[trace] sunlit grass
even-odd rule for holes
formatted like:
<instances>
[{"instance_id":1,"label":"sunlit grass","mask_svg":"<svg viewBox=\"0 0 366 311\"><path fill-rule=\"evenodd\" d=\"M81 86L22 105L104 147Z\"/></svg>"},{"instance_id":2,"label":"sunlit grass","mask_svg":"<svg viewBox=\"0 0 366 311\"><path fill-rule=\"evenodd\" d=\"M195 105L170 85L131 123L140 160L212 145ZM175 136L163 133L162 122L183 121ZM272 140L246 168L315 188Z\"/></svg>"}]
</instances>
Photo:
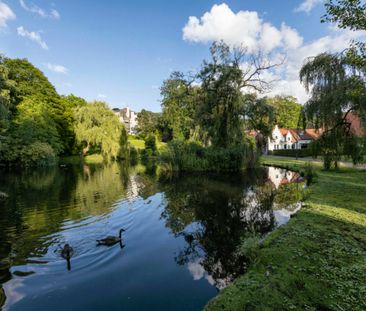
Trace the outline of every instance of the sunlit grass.
<instances>
[{"instance_id":1,"label":"sunlit grass","mask_svg":"<svg viewBox=\"0 0 366 311\"><path fill-rule=\"evenodd\" d=\"M136 137L129 136L128 141L132 147L133 147L137 149L143 149L145 148L145 144L144 140L136 138ZM166 143L159 141L157 141L156 144L158 150L163 150L165 147L166 149Z\"/></svg>"},{"instance_id":2,"label":"sunlit grass","mask_svg":"<svg viewBox=\"0 0 366 311\"><path fill-rule=\"evenodd\" d=\"M320 162L312 162L318 176L317 182L310 187L310 192L304 206L289 223L270 234L264 242L258 256L246 274L238 279L230 286L225 289L213 300L206 306L206 310L366 310L366 289L364 277L366 273L366 170L360 170L343 168L336 171L324 171ZM288 159L266 156L261 159L261 163L271 165L277 165L294 169L303 169L308 161Z\"/></svg>"}]
</instances>

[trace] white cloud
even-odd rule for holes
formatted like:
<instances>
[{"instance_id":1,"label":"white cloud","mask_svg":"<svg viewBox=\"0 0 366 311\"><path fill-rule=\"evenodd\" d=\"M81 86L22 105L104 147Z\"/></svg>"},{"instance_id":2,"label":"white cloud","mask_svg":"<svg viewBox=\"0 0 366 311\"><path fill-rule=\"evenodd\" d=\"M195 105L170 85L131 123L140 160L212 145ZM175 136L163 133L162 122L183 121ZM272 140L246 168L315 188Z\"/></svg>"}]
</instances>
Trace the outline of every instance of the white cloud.
<instances>
[{"instance_id":1,"label":"white cloud","mask_svg":"<svg viewBox=\"0 0 366 311\"><path fill-rule=\"evenodd\" d=\"M222 4L213 6L210 11L205 13L202 17L198 18L194 16L190 16L187 23L183 29L183 39L192 42L206 42L222 40L231 45L243 44L247 47L249 52L254 52L258 50L262 50L269 52L277 48L297 48L302 41L302 39L296 30L282 23L281 28L277 28L271 24L263 21L255 11L241 11L234 13L226 3Z\"/></svg>"},{"instance_id":2,"label":"white cloud","mask_svg":"<svg viewBox=\"0 0 366 311\"><path fill-rule=\"evenodd\" d=\"M339 52L349 47L351 40L359 38L365 38L366 32L358 31L338 30L340 29L329 28L330 31L329 35L322 37L302 45L297 49L287 53L287 60L283 67L279 68L275 71L273 73L280 81L274 85L273 90L267 95L291 95L297 97L300 102L304 103L308 98L304 88L300 83L299 78L299 72L303 64L307 58L315 56L321 53L328 52L332 53Z\"/></svg>"},{"instance_id":3,"label":"white cloud","mask_svg":"<svg viewBox=\"0 0 366 311\"><path fill-rule=\"evenodd\" d=\"M297 7L296 7L294 11L297 12L303 12L310 13L310 12L314 7L323 2L323 0L305 0Z\"/></svg>"},{"instance_id":4,"label":"white cloud","mask_svg":"<svg viewBox=\"0 0 366 311\"><path fill-rule=\"evenodd\" d=\"M237 44L241 44L248 47L249 53L254 53L259 50L267 52L272 52L272 61L278 64L282 54L286 54L286 60L284 64L264 73L262 77L269 81L276 80L271 90L263 95L290 95L294 96L303 104L308 98L304 88L300 83L299 78L299 72L305 60L309 57L315 56L324 52L339 52L349 47L350 41L353 39L363 40L366 36L366 31L357 31L341 30L333 26L329 28L329 34L312 41L304 43L303 37L299 34L297 30L290 27L284 23L278 28L260 19L257 12L241 11L235 13L225 4L220 5L214 5L210 11L205 13L201 18L193 17L189 17L188 22L183 29L183 39L192 42L205 43L216 40L222 40L232 46Z\"/></svg>"},{"instance_id":5,"label":"white cloud","mask_svg":"<svg viewBox=\"0 0 366 311\"><path fill-rule=\"evenodd\" d=\"M46 64L48 69L54 72L59 73L66 74L68 73L68 69L65 67L61 65L51 64L52 63L48 63Z\"/></svg>"},{"instance_id":6,"label":"white cloud","mask_svg":"<svg viewBox=\"0 0 366 311\"><path fill-rule=\"evenodd\" d=\"M47 12L43 9L32 3L28 4L23 0L19 0L21 7L25 10L32 13L44 18L60 19L60 15L59 12L54 9L52 9L49 13Z\"/></svg>"},{"instance_id":7,"label":"white cloud","mask_svg":"<svg viewBox=\"0 0 366 311\"><path fill-rule=\"evenodd\" d=\"M8 5L0 1L0 28L4 28L7 27L7 21L9 20L13 20L17 17L16 16L13 11L12 11Z\"/></svg>"},{"instance_id":8,"label":"white cloud","mask_svg":"<svg viewBox=\"0 0 366 311\"><path fill-rule=\"evenodd\" d=\"M60 19L60 15L58 11L54 9L52 9L50 13L50 17L51 16L55 19Z\"/></svg>"},{"instance_id":9,"label":"white cloud","mask_svg":"<svg viewBox=\"0 0 366 311\"><path fill-rule=\"evenodd\" d=\"M39 44L43 49L48 50L48 48L47 44L43 41L41 37L40 32L32 31L28 31L22 26L21 26L17 28L17 34L21 36L29 39Z\"/></svg>"},{"instance_id":10,"label":"white cloud","mask_svg":"<svg viewBox=\"0 0 366 311\"><path fill-rule=\"evenodd\" d=\"M97 95L98 98L102 98L103 99L107 98L107 95L100 93Z\"/></svg>"}]
</instances>

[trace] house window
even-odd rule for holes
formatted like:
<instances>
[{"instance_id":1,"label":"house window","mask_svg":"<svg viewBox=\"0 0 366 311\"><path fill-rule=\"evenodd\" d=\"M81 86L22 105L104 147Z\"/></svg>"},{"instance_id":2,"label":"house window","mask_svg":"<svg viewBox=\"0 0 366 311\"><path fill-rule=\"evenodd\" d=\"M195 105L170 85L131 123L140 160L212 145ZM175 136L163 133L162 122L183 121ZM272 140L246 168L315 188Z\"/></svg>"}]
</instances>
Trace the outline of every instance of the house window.
<instances>
[{"instance_id":1,"label":"house window","mask_svg":"<svg viewBox=\"0 0 366 311\"><path fill-rule=\"evenodd\" d=\"M295 149L295 144L292 144L292 149Z\"/></svg>"},{"instance_id":2,"label":"house window","mask_svg":"<svg viewBox=\"0 0 366 311\"><path fill-rule=\"evenodd\" d=\"M288 137L288 141L290 141L290 137Z\"/></svg>"},{"instance_id":3,"label":"house window","mask_svg":"<svg viewBox=\"0 0 366 311\"><path fill-rule=\"evenodd\" d=\"M285 144L284 147L284 149L287 149L287 144Z\"/></svg>"},{"instance_id":4,"label":"house window","mask_svg":"<svg viewBox=\"0 0 366 311\"><path fill-rule=\"evenodd\" d=\"M275 139L278 139L278 136L276 134Z\"/></svg>"}]
</instances>

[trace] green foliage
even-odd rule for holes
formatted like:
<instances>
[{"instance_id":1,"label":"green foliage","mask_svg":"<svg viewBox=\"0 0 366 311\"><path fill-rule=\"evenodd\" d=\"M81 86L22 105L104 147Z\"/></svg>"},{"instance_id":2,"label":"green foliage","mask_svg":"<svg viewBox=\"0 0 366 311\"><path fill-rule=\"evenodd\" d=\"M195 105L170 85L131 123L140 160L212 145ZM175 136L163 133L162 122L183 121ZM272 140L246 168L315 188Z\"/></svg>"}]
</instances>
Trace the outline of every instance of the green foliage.
<instances>
[{"instance_id":1,"label":"green foliage","mask_svg":"<svg viewBox=\"0 0 366 311\"><path fill-rule=\"evenodd\" d=\"M325 2L326 14L322 18L322 22L327 22L336 23L339 27L344 29L348 28L352 30L366 30L366 3L361 0L327 0L326 4Z\"/></svg>"},{"instance_id":2,"label":"green foliage","mask_svg":"<svg viewBox=\"0 0 366 311\"><path fill-rule=\"evenodd\" d=\"M173 141L168 144L168 150L162 153L162 158L163 162L168 163L171 168L176 171L186 172L193 171L238 171L254 165L256 158L255 148L252 144L244 142L240 145L227 148L204 147L196 143L179 141Z\"/></svg>"},{"instance_id":3,"label":"green foliage","mask_svg":"<svg viewBox=\"0 0 366 311\"><path fill-rule=\"evenodd\" d=\"M209 311L218 310L360 310L365 310L366 306L364 297L366 293L363 276L366 272L365 258L366 254L365 246L366 238L365 202L366 198L365 186L366 174L365 170L356 170L326 171L314 168L318 175L318 180L316 184L310 187L310 193L303 207L289 223L281 227L266 237L262 244L254 263L244 275L220 292L218 296L209 302L205 309ZM268 161L264 159L265 163L269 165L286 165L303 169L304 161L289 161L274 158Z\"/></svg>"},{"instance_id":4,"label":"green foliage","mask_svg":"<svg viewBox=\"0 0 366 311\"><path fill-rule=\"evenodd\" d=\"M155 154L157 150L156 141L156 137L153 135L151 134L147 136L144 141L145 141L145 149L150 150L151 150L153 154Z\"/></svg>"},{"instance_id":5,"label":"green foliage","mask_svg":"<svg viewBox=\"0 0 366 311\"><path fill-rule=\"evenodd\" d=\"M254 235L245 237L242 238L242 242L240 245L239 250L238 250L240 254L244 255L247 260L249 264L253 264L258 256L259 254L260 249L262 241L262 238L259 236Z\"/></svg>"},{"instance_id":6,"label":"green foliage","mask_svg":"<svg viewBox=\"0 0 366 311\"><path fill-rule=\"evenodd\" d=\"M306 149L291 149L277 150L269 151L269 155L283 156L292 157L309 157L313 155L313 152L311 148L310 147Z\"/></svg>"},{"instance_id":7,"label":"green foliage","mask_svg":"<svg viewBox=\"0 0 366 311\"><path fill-rule=\"evenodd\" d=\"M85 106L79 107L74 110L75 126L75 132L77 141L85 146L83 153L85 156L93 146L99 146L104 157L107 158L117 158L120 152L121 135L125 132L123 126L119 120L104 102L92 102Z\"/></svg>"},{"instance_id":8,"label":"green foliage","mask_svg":"<svg viewBox=\"0 0 366 311\"><path fill-rule=\"evenodd\" d=\"M307 162L304 167L304 174L307 181L307 185L313 184L312 183L317 176L318 176L314 168L311 164L310 162Z\"/></svg>"},{"instance_id":9,"label":"green foliage","mask_svg":"<svg viewBox=\"0 0 366 311\"><path fill-rule=\"evenodd\" d=\"M12 137L21 141L23 145L31 144L37 142L41 142L49 144L57 155L62 151L63 146L57 130L57 125L53 119L49 115L46 102L43 102L39 99L35 97L26 97L17 107L17 114L13 121L12 132Z\"/></svg>"},{"instance_id":10,"label":"green foliage","mask_svg":"<svg viewBox=\"0 0 366 311\"><path fill-rule=\"evenodd\" d=\"M15 102L18 103L26 96L36 95L44 99L53 100L59 98L59 96L56 91L54 87L44 75L40 70L35 67L26 59L14 59L6 58L4 61L4 65L7 66L9 79L15 81L16 87L11 93L12 98L14 98Z\"/></svg>"},{"instance_id":11,"label":"green foliage","mask_svg":"<svg viewBox=\"0 0 366 311\"><path fill-rule=\"evenodd\" d=\"M245 96L245 117L246 129L259 131L261 133L266 137L270 136L274 127L276 123L276 119L275 110L273 106L269 104L266 98L257 98L256 95L251 94Z\"/></svg>"},{"instance_id":12,"label":"green foliage","mask_svg":"<svg viewBox=\"0 0 366 311\"><path fill-rule=\"evenodd\" d=\"M24 146L21 150L19 159L22 165L27 166L48 166L54 164L56 161L56 154L53 148L49 144L39 141Z\"/></svg>"},{"instance_id":13,"label":"green foliage","mask_svg":"<svg viewBox=\"0 0 366 311\"><path fill-rule=\"evenodd\" d=\"M198 108L199 123L204 131L208 133L208 137L213 146L225 148L234 146L240 144L243 138L242 133L242 117L244 113L244 97L241 90L244 85L243 76L240 59L236 59L237 52L231 52L229 47L223 43L214 43L211 48L211 56L212 60L209 62L204 62L203 67L198 76L202 90L202 99Z\"/></svg>"},{"instance_id":14,"label":"green foliage","mask_svg":"<svg viewBox=\"0 0 366 311\"><path fill-rule=\"evenodd\" d=\"M161 114L160 113L156 113L142 109L138 114L137 119L138 123L138 127L137 131L140 136L144 137L150 134L154 134L158 129L159 125L159 120L161 116Z\"/></svg>"},{"instance_id":15,"label":"green foliage","mask_svg":"<svg viewBox=\"0 0 366 311\"><path fill-rule=\"evenodd\" d=\"M301 114L302 107L293 96L276 96L271 98L267 98L268 104L274 107L275 113L275 123L281 128L292 128L290 129L298 128Z\"/></svg>"},{"instance_id":16,"label":"green foliage","mask_svg":"<svg viewBox=\"0 0 366 311\"><path fill-rule=\"evenodd\" d=\"M308 60L308 61L302 68L300 72L300 80L311 94L311 98L304 106L303 112L305 120L314 124L317 128L321 128L325 130L320 139L315 142L314 147L315 155L322 155L324 158L324 164L326 168L331 167L333 162L335 167L341 155L347 152L345 155L350 156L356 164L359 159L359 149L363 148L356 145L357 141L351 137L354 135L350 130L350 124L347 120L347 116L351 113L355 113L359 115L364 115L366 108L364 104L366 99L366 93L365 78L357 67L350 63L347 55L335 55L324 53ZM349 147L353 142L353 148Z\"/></svg>"},{"instance_id":17,"label":"green foliage","mask_svg":"<svg viewBox=\"0 0 366 311\"><path fill-rule=\"evenodd\" d=\"M162 104L162 117L159 124L160 130L162 133L162 137L167 141L174 139L188 139L190 135L190 131L193 126L193 122L195 111L195 101L198 99L196 95L200 90L191 86L189 82L185 79L183 73L175 72L171 74L170 78L164 81L161 88Z\"/></svg>"},{"instance_id":18,"label":"green foliage","mask_svg":"<svg viewBox=\"0 0 366 311\"><path fill-rule=\"evenodd\" d=\"M4 134L9 125L10 116L12 112L14 112L15 107L11 96L10 95L14 90L14 81L10 80L9 76L9 72L8 68L4 64L4 57L0 56L0 136Z\"/></svg>"}]
</instances>

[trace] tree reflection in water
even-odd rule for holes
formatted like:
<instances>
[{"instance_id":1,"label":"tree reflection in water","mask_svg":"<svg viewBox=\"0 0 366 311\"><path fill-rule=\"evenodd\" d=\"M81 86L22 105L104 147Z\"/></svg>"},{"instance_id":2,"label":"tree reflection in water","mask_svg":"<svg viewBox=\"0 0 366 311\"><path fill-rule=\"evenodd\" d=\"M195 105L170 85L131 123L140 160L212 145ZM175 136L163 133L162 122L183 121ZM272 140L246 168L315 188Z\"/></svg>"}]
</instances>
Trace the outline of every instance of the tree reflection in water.
<instances>
[{"instance_id":1,"label":"tree reflection in water","mask_svg":"<svg viewBox=\"0 0 366 311\"><path fill-rule=\"evenodd\" d=\"M156 164L132 167L115 164L104 166L73 166L17 173L1 172L0 190L9 194L9 199L0 202L0 307L4 304L5 295L1 285L10 280L14 274L23 277L33 271L11 271L13 266L25 266L37 259L53 260L53 256L57 256L57 245L67 243L62 234L65 226L72 225L76 227L86 219L103 219L103 215L111 215L118 200L128 200L133 207L135 197L139 197L145 200L158 193L162 194L163 199L159 206L162 210L161 218L166 226L179 240L183 240L184 247L175 254L175 261L180 265L187 265L195 280L204 277L218 288L222 288L247 269L248 254L238 251L244 237L262 236L274 229L278 223L278 213L283 211L290 202L297 203L301 198L298 191L303 188L296 183L298 176L285 171L263 168L236 175L218 175L183 176L169 180L161 181Z\"/></svg>"},{"instance_id":2,"label":"tree reflection in water","mask_svg":"<svg viewBox=\"0 0 366 311\"><path fill-rule=\"evenodd\" d=\"M42 258L53 245L64 241L57 241L57 237L50 239L43 238L60 231L67 220L81 221L86 217L101 215L110 212L115 201L126 193L126 189L129 182L128 166L115 164L101 167L85 165L81 166L70 166L63 168L55 167L51 168L17 172L1 171L0 189L10 195L8 199L0 202L0 309L6 298L1 285L12 278L11 267L23 265L33 262L30 258Z\"/></svg>"},{"instance_id":3,"label":"tree reflection in water","mask_svg":"<svg viewBox=\"0 0 366 311\"><path fill-rule=\"evenodd\" d=\"M274 211L274 205L283 207L288 196L281 193L290 191L294 192L302 187L288 189L281 186L275 187L268 174L268 169L260 169L240 175L206 177L198 176L186 176L175 179L163 185L163 189L166 199L166 208L162 215L167 225L175 235L183 237L185 241L185 247L179 251L175 258L176 262L180 265L188 264L188 268L196 279L205 276L208 281L219 289L224 287L239 275L245 272L249 259L246 255L238 250L243 238L256 236L261 237L274 229L277 223ZM300 195L291 195L298 200ZM286 171L280 171L281 175L286 175Z\"/></svg>"}]
</instances>

